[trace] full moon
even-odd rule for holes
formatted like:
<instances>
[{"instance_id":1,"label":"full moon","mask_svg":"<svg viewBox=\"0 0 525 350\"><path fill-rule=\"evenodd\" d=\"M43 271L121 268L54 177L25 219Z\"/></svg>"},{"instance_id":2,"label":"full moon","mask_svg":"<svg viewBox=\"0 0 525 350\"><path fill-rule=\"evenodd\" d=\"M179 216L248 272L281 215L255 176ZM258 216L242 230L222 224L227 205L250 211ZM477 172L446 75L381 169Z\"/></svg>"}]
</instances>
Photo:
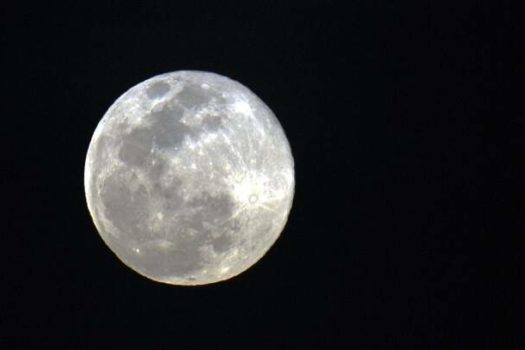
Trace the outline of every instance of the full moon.
<instances>
[{"instance_id":1,"label":"full moon","mask_svg":"<svg viewBox=\"0 0 525 350\"><path fill-rule=\"evenodd\" d=\"M245 86L231 79L214 73L197 71L177 71L153 77L131 88L114 102L96 127L89 146L85 163L84 184L88 208L97 229L104 242L124 264L145 277L160 282L177 285L202 285L226 280L245 271L262 258L278 238L287 222L294 194L294 163L289 144L281 125L267 105Z\"/></svg>"}]
</instances>

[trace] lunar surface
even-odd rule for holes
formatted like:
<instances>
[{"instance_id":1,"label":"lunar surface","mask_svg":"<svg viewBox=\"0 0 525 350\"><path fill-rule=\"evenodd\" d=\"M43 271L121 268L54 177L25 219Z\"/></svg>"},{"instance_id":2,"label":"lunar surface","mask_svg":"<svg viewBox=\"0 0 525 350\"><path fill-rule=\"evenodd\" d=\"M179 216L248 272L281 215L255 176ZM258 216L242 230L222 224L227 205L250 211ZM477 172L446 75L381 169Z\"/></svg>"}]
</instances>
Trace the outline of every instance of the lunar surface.
<instances>
[{"instance_id":1,"label":"lunar surface","mask_svg":"<svg viewBox=\"0 0 525 350\"><path fill-rule=\"evenodd\" d=\"M244 271L257 262L272 246L284 228L291 208L294 191L294 163L287 138L273 112L250 90L238 82L213 73L194 71L178 71L153 77L133 87L116 100L98 124L89 146L85 166L85 189L88 207L96 227L103 240L122 262L140 274L155 281L179 285L200 285L226 280Z\"/></svg>"}]
</instances>

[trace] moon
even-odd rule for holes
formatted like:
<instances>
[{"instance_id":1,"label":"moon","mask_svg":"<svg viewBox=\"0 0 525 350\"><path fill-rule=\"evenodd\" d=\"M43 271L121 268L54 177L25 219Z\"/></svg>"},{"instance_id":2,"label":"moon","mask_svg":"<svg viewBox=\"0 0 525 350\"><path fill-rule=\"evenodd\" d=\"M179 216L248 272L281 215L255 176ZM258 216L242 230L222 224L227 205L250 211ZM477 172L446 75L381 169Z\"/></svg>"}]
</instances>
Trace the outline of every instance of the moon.
<instances>
[{"instance_id":1,"label":"moon","mask_svg":"<svg viewBox=\"0 0 525 350\"><path fill-rule=\"evenodd\" d=\"M101 119L92 136L85 162L84 183L88 209L101 238L120 260L131 269L152 280L175 285L201 285L227 280L248 269L264 256L280 235L287 221L294 195L294 162L288 140L278 120L268 106L245 86L234 80L211 72L195 71L177 71L153 77L134 86L116 100Z\"/></svg>"}]
</instances>

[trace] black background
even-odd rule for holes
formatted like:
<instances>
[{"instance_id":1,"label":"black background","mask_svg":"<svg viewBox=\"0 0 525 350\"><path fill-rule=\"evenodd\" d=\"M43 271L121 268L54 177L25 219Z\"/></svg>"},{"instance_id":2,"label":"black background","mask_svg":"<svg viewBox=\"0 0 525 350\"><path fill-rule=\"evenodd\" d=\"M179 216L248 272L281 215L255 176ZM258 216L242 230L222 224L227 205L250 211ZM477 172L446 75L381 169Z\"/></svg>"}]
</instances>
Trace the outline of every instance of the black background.
<instances>
[{"instance_id":1,"label":"black background","mask_svg":"<svg viewBox=\"0 0 525 350\"><path fill-rule=\"evenodd\" d=\"M71 1L63 5L43 1L38 5L1 3L0 31L4 91L2 101L2 182L5 188L1 255L6 261L1 273L0 348L5 349L65 348L218 349L467 349L521 348L523 313L518 304L523 296L523 246L516 241L524 232L523 173L517 170L523 162L523 74L525 70L522 16L510 1L384 1L245 1L234 4L218 1L107 1L101 6ZM178 287L154 283L129 270L105 247L92 222L84 199L83 168L87 148L94 129L107 108L128 88L154 75L182 69L209 70L245 83L274 110L289 138L296 164L296 193L289 221L280 239L257 265L231 281L200 287Z\"/></svg>"}]
</instances>

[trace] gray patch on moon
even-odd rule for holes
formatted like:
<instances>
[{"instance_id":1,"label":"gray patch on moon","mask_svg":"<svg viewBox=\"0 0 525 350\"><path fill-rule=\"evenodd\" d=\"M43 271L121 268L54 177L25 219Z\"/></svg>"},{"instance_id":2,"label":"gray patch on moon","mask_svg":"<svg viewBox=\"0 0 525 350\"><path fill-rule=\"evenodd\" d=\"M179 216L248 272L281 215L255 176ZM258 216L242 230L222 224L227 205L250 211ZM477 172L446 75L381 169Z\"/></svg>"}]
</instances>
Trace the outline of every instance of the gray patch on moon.
<instances>
[{"instance_id":1,"label":"gray patch on moon","mask_svg":"<svg viewBox=\"0 0 525 350\"><path fill-rule=\"evenodd\" d=\"M210 101L211 97L208 91L204 90L202 87L195 85L186 85L181 92L178 93L177 98L180 104L186 108L190 108L201 105L206 104Z\"/></svg>"},{"instance_id":2,"label":"gray patch on moon","mask_svg":"<svg viewBox=\"0 0 525 350\"><path fill-rule=\"evenodd\" d=\"M184 277L202 268L206 262L202 257L199 251L200 245L203 243L197 239L190 239L186 236L181 235L176 241L167 241L162 239L152 240L144 244L139 247L140 252L137 256L133 256L133 259L139 259L141 263L140 265L143 272L160 279L165 279L175 276L180 277Z\"/></svg>"},{"instance_id":3,"label":"gray patch on moon","mask_svg":"<svg viewBox=\"0 0 525 350\"><path fill-rule=\"evenodd\" d=\"M142 233L145 227L144 223L148 216L148 194L143 184L133 191L127 184L127 180L118 173L114 173L105 179L100 196L105 209L105 215L111 222L123 234L130 238L132 238L136 241L140 241L145 238Z\"/></svg>"},{"instance_id":4,"label":"gray patch on moon","mask_svg":"<svg viewBox=\"0 0 525 350\"><path fill-rule=\"evenodd\" d=\"M133 166L142 166L146 161L146 159L150 153L153 141L153 130L145 128L136 128L127 135L123 137L122 145L119 152L119 158L124 162Z\"/></svg>"},{"instance_id":5,"label":"gray patch on moon","mask_svg":"<svg viewBox=\"0 0 525 350\"><path fill-rule=\"evenodd\" d=\"M183 198L181 194L182 185L182 181L175 177L169 179L169 181L155 181L151 192L150 197L155 198L160 202L158 209L163 217L169 218L176 212L182 208L185 204Z\"/></svg>"},{"instance_id":6,"label":"gray patch on moon","mask_svg":"<svg viewBox=\"0 0 525 350\"><path fill-rule=\"evenodd\" d=\"M158 111L151 113L150 117L151 123L150 129L154 136L154 142L160 149L167 148L177 148L183 141L186 136L191 134L192 130L181 122L184 113L183 109L178 106L165 106L164 108Z\"/></svg>"},{"instance_id":7,"label":"gray patch on moon","mask_svg":"<svg viewBox=\"0 0 525 350\"><path fill-rule=\"evenodd\" d=\"M215 252L219 253L223 253L229 250L232 246L234 242L232 238L229 236L224 234L216 238L212 239L211 244Z\"/></svg>"},{"instance_id":8,"label":"gray patch on moon","mask_svg":"<svg viewBox=\"0 0 525 350\"><path fill-rule=\"evenodd\" d=\"M170 85L164 82L157 82L153 84L146 90L146 93L150 99L156 99L160 98L166 94L170 89Z\"/></svg>"},{"instance_id":9,"label":"gray patch on moon","mask_svg":"<svg viewBox=\"0 0 525 350\"><path fill-rule=\"evenodd\" d=\"M223 118L219 116L215 115L208 115L203 118L203 120L202 125L205 130L206 131L210 132L211 131L216 131L220 129L223 125Z\"/></svg>"}]
</instances>

